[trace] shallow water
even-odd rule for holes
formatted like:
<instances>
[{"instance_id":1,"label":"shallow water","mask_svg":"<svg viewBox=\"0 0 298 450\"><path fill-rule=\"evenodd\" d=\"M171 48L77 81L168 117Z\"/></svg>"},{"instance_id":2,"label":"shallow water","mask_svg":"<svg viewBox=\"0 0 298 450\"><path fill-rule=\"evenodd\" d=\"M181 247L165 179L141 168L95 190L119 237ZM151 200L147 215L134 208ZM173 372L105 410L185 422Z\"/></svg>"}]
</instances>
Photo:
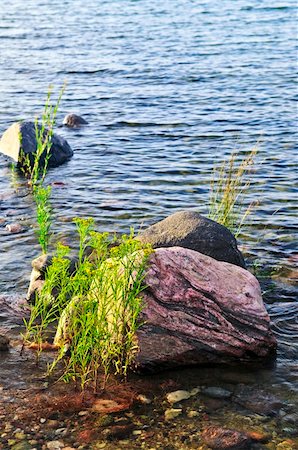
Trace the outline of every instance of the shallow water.
<instances>
[{"instance_id":1,"label":"shallow water","mask_svg":"<svg viewBox=\"0 0 298 450\"><path fill-rule=\"evenodd\" d=\"M259 201L241 240L242 247L250 265L257 267L259 276L271 275L261 281L279 344L277 364L266 372L264 384L268 390L278 391L285 399L298 391L298 379L297 270L297 146L297 116L295 106L297 91L295 86L296 50L295 0L279 1L273 8L270 0L193 2L189 0L147 1L120 0L96 2L78 0L49 2L12 0L0 6L0 134L17 119L31 119L40 114L49 83L53 83L56 93L66 79L67 87L58 115L58 125L66 113L75 112L88 120L89 125L78 130L59 128L58 132L66 138L74 150L74 157L66 164L49 172L47 181L53 184L54 231L67 242L73 242L74 227L70 220L76 216L94 216L99 230L127 232L132 224L137 230L178 210L192 208L206 214L213 166L237 148L244 152L257 144L259 148L257 169L252 175L250 190L246 202ZM22 179L8 167L7 160L0 155L0 286L2 294L13 293L23 298L27 286L31 259L40 253L34 233L34 211L32 199ZM12 318L2 307L0 326L7 327ZM13 235L5 227L18 222L23 228L22 232Z\"/></svg>"}]
</instances>

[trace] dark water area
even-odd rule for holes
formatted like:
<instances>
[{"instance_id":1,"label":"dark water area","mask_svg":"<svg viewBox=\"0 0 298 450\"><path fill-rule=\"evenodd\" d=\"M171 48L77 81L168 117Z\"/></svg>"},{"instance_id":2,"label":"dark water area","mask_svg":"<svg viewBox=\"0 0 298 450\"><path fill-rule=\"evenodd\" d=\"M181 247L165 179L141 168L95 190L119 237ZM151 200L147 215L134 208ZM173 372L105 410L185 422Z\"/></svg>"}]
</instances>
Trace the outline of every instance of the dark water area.
<instances>
[{"instance_id":1,"label":"dark water area","mask_svg":"<svg viewBox=\"0 0 298 450\"><path fill-rule=\"evenodd\" d=\"M278 357L275 365L261 373L252 373L251 380L263 388L297 404L298 388L297 189L297 45L296 0L285 0L281 2L232 0L193 1L189 0L153 1L113 0L96 2L79 0L46 2L42 0L13 0L0 4L0 136L14 121L32 118L41 114L48 86L52 84L56 95L66 79L67 85L58 114L57 125L61 125L65 114L72 112L82 115L90 124L80 129L57 128L57 132L67 139L74 151L74 157L66 164L49 172L46 180L53 185L52 203L55 219L55 238L70 243L74 240L73 216L93 216L100 231L128 232L130 225L137 230L180 210L193 209L207 215L213 167L236 149L243 153L257 145L259 150L246 203L259 202L240 238L240 245L250 266L260 278L266 303L278 341ZM35 234L34 204L24 181L9 168L7 160L0 154L0 287L3 298L24 297L27 288L31 259L40 254ZM1 301L0 330L12 327L12 312ZM23 227L19 234L10 233L7 226L16 223Z\"/></svg>"}]
</instances>

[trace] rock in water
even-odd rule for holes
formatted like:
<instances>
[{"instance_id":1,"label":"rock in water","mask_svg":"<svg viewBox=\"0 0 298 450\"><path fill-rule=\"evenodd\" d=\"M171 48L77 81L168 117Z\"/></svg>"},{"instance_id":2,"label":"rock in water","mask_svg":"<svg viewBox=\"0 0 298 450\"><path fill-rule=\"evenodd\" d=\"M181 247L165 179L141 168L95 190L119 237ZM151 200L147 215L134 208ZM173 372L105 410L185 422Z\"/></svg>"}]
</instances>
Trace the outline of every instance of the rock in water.
<instances>
[{"instance_id":1,"label":"rock in water","mask_svg":"<svg viewBox=\"0 0 298 450\"><path fill-rule=\"evenodd\" d=\"M263 303L259 284L257 280L250 272L232 264L221 262L195 251L179 247L156 249L151 258L145 281L147 288L143 293L144 307L141 316L142 325L137 332L139 351L136 360L136 368L142 371L152 372L168 368L210 363L233 363L259 361L274 354L276 347L276 341L270 329L270 320Z\"/></svg>"},{"instance_id":2,"label":"rock in water","mask_svg":"<svg viewBox=\"0 0 298 450\"><path fill-rule=\"evenodd\" d=\"M83 125L88 124L88 122L80 116L72 113L70 114L69 114L64 117L63 124L64 125L70 128L74 128L79 127Z\"/></svg>"},{"instance_id":3,"label":"rock in water","mask_svg":"<svg viewBox=\"0 0 298 450\"><path fill-rule=\"evenodd\" d=\"M144 230L137 238L143 242L150 243L154 248L178 246L191 249L212 257L213 258L220 261L225 261L245 268L245 264L243 256L237 247L237 241L231 232L225 227L216 222L202 216L196 212L192 211L181 211L170 216Z\"/></svg>"},{"instance_id":4,"label":"rock in water","mask_svg":"<svg viewBox=\"0 0 298 450\"><path fill-rule=\"evenodd\" d=\"M4 133L0 141L0 152L10 157L15 160L20 168L26 168L25 164L24 155L29 157L31 166L33 166L35 152L37 147L35 129L35 123L28 121L26 122L17 122L10 126ZM50 157L48 163L48 167L57 167L65 162L73 156L73 151L65 139L54 133L51 138L52 144L50 152ZM40 165L43 166L45 159L45 155L41 158ZM49 130L46 129L44 135L46 137Z\"/></svg>"}]
</instances>

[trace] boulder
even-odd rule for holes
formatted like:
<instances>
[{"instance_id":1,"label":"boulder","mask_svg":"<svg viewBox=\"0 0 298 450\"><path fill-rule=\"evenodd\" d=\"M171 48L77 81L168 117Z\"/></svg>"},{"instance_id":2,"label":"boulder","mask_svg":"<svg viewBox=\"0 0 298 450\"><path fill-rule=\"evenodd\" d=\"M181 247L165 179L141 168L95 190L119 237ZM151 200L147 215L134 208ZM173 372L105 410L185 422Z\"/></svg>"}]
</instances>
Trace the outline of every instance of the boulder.
<instances>
[{"instance_id":1,"label":"boulder","mask_svg":"<svg viewBox=\"0 0 298 450\"><path fill-rule=\"evenodd\" d=\"M231 232L225 227L212 220L208 219L196 212L192 211L182 211L174 214L144 230L137 238L143 242L151 244L153 248L170 247L178 246L194 250L209 256L220 261L225 261L239 266L245 268L245 264L243 256L237 247L237 241Z\"/></svg>"},{"instance_id":2,"label":"boulder","mask_svg":"<svg viewBox=\"0 0 298 450\"><path fill-rule=\"evenodd\" d=\"M83 118L73 113L66 115L63 120L63 125L68 126L66 127L73 128L80 127L80 126L88 124L88 122Z\"/></svg>"},{"instance_id":3,"label":"boulder","mask_svg":"<svg viewBox=\"0 0 298 450\"><path fill-rule=\"evenodd\" d=\"M18 122L11 125L4 133L0 141L0 152L10 157L18 163L18 167L25 168L24 154L28 156L32 167L34 160L34 154L37 148L35 128L35 122L25 121L27 122ZM50 152L50 157L48 163L48 167L57 167L65 162L73 156L73 151L65 139L54 133L51 139L52 144ZM45 154L41 159L40 164L43 165L45 160ZM45 139L49 130L46 129L44 133Z\"/></svg>"},{"instance_id":4,"label":"boulder","mask_svg":"<svg viewBox=\"0 0 298 450\"><path fill-rule=\"evenodd\" d=\"M137 332L139 352L136 358L136 370L150 372L183 366L213 363L233 364L258 362L275 355L276 341L270 329L270 320L263 303L259 283L251 273L244 269L226 262L221 262L195 251L179 247L156 249L151 257L145 280L147 288L143 293L144 306L140 318L142 325Z\"/></svg>"}]
</instances>

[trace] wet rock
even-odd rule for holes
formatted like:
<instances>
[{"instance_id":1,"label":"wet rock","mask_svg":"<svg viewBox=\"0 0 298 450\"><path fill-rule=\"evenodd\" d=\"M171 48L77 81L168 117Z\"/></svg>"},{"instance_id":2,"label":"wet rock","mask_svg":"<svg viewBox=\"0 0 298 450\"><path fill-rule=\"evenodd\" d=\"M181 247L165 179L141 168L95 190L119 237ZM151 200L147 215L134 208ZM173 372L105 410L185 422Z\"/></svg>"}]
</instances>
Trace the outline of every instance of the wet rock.
<instances>
[{"instance_id":1,"label":"wet rock","mask_svg":"<svg viewBox=\"0 0 298 450\"><path fill-rule=\"evenodd\" d=\"M179 246L200 252L213 258L220 261L225 261L239 266L245 268L245 264L243 256L237 247L237 241L231 232L225 227L193 211L183 211L174 214L144 230L137 238L143 242L149 243L155 248Z\"/></svg>"},{"instance_id":2,"label":"wet rock","mask_svg":"<svg viewBox=\"0 0 298 450\"><path fill-rule=\"evenodd\" d=\"M207 413L211 413L215 411L221 410L222 408L226 406L227 402L223 399L213 398L206 398L204 401L204 409Z\"/></svg>"},{"instance_id":3,"label":"wet rock","mask_svg":"<svg viewBox=\"0 0 298 450\"><path fill-rule=\"evenodd\" d=\"M8 232L12 234L16 234L20 233L24 230L22 226L20 224L16 223L6 224L5 228Z\"/></svg>"},{"instance_id":4,"label":"wet rock","mask_svg":"<svg viewBox=\"0 0 298 450\"><path fill-rule=\"evenodd\" d=\"M70 113L65 116L63 120L63 125L68 126L66 127L73 128L80 127L80 126L88 124L88 122L82 117L73 113Z\"/></svg>"},{"instance_id":5,"label":"wet rock","mask_svg":"<svg viewBox=\"0 0 298 450\"><path fill-rule=\"evenodd\" d=\"M173 404L190 398L191 397L191 393L188 391L183 390L179 390L177 391L171 392L166 395L166 397L168 402Z\"/></svg>"},{"instance_id":6,"label":"wet rock","mask_svg":"<svg viewBox=\"0 0 298 450\"><path fill-rule=\"evenodd\" d=\"M143 293L144 306L140 319L144 323L137 332L139 352L136 358L136 369L151 372L173 367L211 363L220 363L259 362L275 354L276 341L270 329L270 320L263 303L259 284L256 278L246 270L225 262L221 262L195 251L179 247L156 249L151 257L145 280L147 288Z\"/></svg>"},{"instance_id":7,"label":"wet rock","mask_svg":"<svg viewBox=\"0 0 298 450\"><path fill-rule=\"evenodd\" d=\"M143 394L139 394L136 398L139 402L143 404L147 404L147 405L152 403L152 399Z\"/></svg>"},{"instance_id":8,"label":"wet rock","mask_svg":"<svg viewBox=\"0 0 298 450\"><path fill-rule=\"evenodd\" d=\"M260 390L257 390L251 387L245 386L238 386L235 391L233 399L235 402L247 409L255 413L268 416L272 416L276 415L283 405L282 401L276 397L270 394Z\"/></svg>"},{"instance_id":9,"label":"wet rock","mask_svg":"<svg viewBox=\"0 0 298 450\"><path fill-rule=\"evenodd\" d=\"M105 435L106 439L111 440L118 440L127 438L131 434L135 427L133 424L128 424L126 425L116 425L106 430L104 430L103 434Z\"/></svg>"},{"instance_id":10,"label":"wet rock","mask_svg":"<svg viewBox=\"0 0 298 450\"><path fill-rule=\"evenodd\" d=\"M46 444L47 447L46 448L50 450L62 450L65 446L65 445L62 441L56 440L52 441L51 441Z\"/></svg>"},{"instance_id":11,"label":"wet rock","mask_svg":"<svg viewBox=\"0 0 298 450\"><path fill-rule=\"evenodd\" d=\"M10 341L8 337L0 334L0 351L8 351L9 349L9 343Z\"/></svg>"},{"instance_id":12,"label":"wet rock","mask_svg":"<svg viewBox=\"0 0 298 450\"><path fill-rule=\"evenodd\" d=\"M165 412L165 420L168 421L172 420L182 414L182 409L178 408L170 408L172 409L167 409Z\"/></svg>"},{"instance_id":13,"label":"wet rock","mask_svg":"<svg viewBox=\"0 0 298 450\"><path fill-rule=\"evenodd\" d=\"M18 164L19 168L26 170L26 158L28 157L31 167L33 167L34 161L34 154L37 148L35 128L35 123L28 121L26 122L19 122L12 125L5 131L0 141L0 152L14 159ZM73 151L65 139L53 133L51 140L52 145L50 151L50 156L48 162L48 167L57 167L65 162L73 156ZM46 155L42 155L40 162L40 166L43 167ZM46 140L49 134L49 130L46 129L44 133L44 140Z\"/></svg>"},{"instance_id":14,"label":"wet rock","mask_svg":"<svg viewBox=\"0 0 298 450\"><path fill-rule=\"evenodd\" d=\"M11 446L11 450L32 450L32 447L30 443L26 441L22 441L22 442L17 443Z\"/></svg>"},{"instance_id":15,"label":"wet rock","mask_svg":"<svg viewBox=\"0 0 298 450\"><path fill-rule=\"evenodd\" d=\"M204 389L203 388L202 393L205 395L212 398L219 399L226 399L230 398L232 394L229 390L221 388L222 387L208 387Z\"/></svg>"},{"instance_id":16,"label":"wet rock","mask_svg":"<svg viewBox=\"0 0 298 450\"><path fill-rule=\"evenodd\" d=\"M251 444L251 438L246 434L235 430L214 426L210 426L203 431L201 436L206 445L212 449L225 450L232 450L249 449Z\"/></svg>"}]
</instances>

